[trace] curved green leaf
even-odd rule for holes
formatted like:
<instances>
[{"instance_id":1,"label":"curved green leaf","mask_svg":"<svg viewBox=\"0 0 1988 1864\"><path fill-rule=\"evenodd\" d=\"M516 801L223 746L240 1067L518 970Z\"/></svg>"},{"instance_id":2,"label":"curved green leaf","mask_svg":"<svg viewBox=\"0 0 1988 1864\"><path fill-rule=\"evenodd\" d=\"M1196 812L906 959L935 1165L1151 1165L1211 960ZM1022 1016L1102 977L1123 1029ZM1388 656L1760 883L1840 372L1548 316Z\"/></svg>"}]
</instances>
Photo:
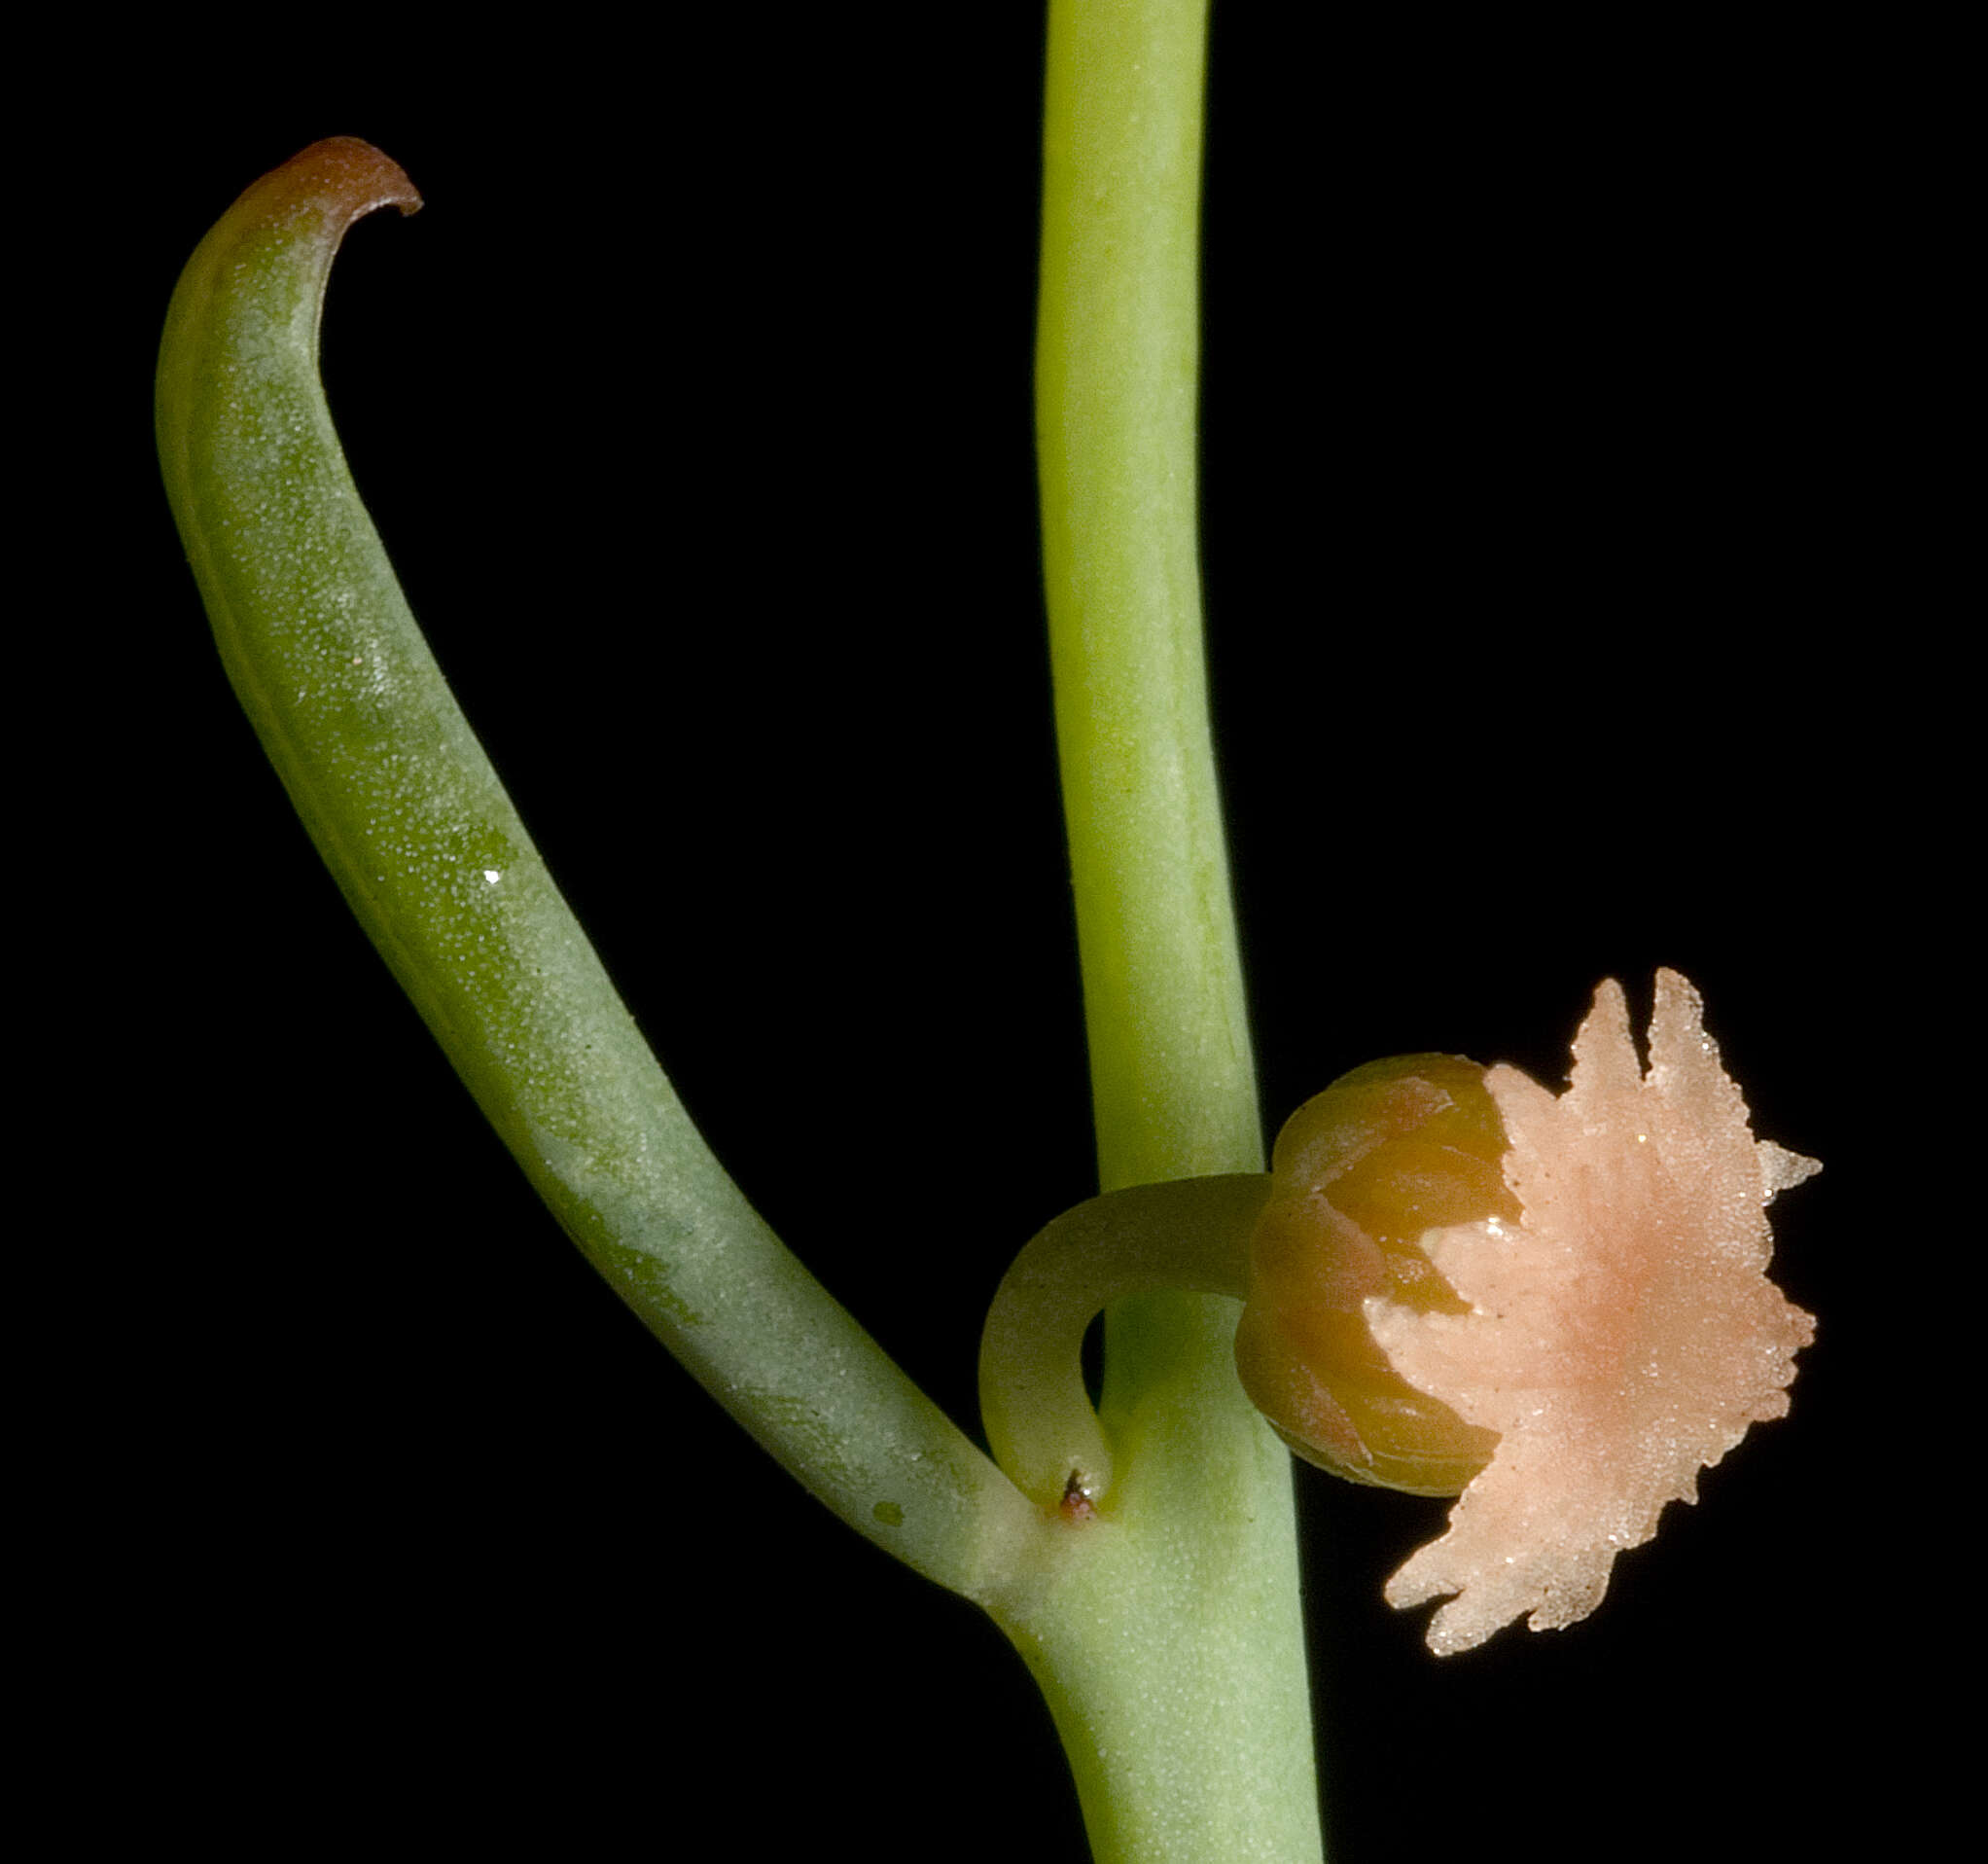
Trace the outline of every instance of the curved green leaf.
<instances>
[{"instance_id":1,"label":"curved green leaf","mask_svg":"<svg viewBox=\"0 0 1988 1864\"><path fill-rule=\"evenodd\" d=\"M327 275L345 229L373 207L420 204L401 168L367 144L346 137L317 144L251 187L196 249L172 298L158 372L157 431L167 491L230 676L300 814L350 905L484 1111L565 1229L622 1298L750 1431L852 1525L943 1585L979 1596L1018 1537L1042 1531L1034 1510L812 1278L758 1217L697 1134L538 854L421 637L347 470L321 389L316 343Z\"/></svg>"}]
</instances>

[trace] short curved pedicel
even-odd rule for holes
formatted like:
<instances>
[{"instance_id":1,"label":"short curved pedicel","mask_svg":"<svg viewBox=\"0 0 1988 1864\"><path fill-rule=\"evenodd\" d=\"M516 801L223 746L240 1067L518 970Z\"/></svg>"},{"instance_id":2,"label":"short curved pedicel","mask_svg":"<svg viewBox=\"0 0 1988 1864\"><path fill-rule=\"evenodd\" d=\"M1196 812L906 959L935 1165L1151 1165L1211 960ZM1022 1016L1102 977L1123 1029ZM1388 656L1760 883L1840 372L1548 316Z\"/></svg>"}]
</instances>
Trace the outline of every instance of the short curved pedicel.
<instances>
[{"instance_id":1,"label":"short curved pedicel","mask_svg":"<svg viewBox=\"0 0 1988 1864\"><path fill-rule=\"evenodd\" d=\"M1012 1535L1033 1531L1034 1511L877 1347L765 1228L696 1133L545 867L421 637L346 468L318 379L317 335L327 275L345 229L373 207L420 204L403 170L366 143L342 137L315 145L249 189L195 250L171 300L158 374L157 429L167 492L231 679L308 831L353 909L479 1102L566 1230L617 1291L752 1433L853 1526L942 1584L976 1595Z\"/></svg>"},{"instance_id":2,"label":"short curved pedicel","mask_svg":"<svg viewBox=\"0 0 1988 1864\"><path fill-rule=\"evenodd\" d=\"M1143 1293L1177 1289L1242 1300L1247 1293L1250 1236L1273 1185L1268 1174L1241 1172L1122 1188L1083 1202L1045 1227L1017 1256L997 1291L983 1329L979 1367L982 1418L995 1458L1023 1491L1045 1505L1085 1512L1109 1501L1115 1463L1107 1435L1089 1403L1082 1371L1082 1344L1089 1321L1113 1301Z\"/></svg>"}]
</instances>

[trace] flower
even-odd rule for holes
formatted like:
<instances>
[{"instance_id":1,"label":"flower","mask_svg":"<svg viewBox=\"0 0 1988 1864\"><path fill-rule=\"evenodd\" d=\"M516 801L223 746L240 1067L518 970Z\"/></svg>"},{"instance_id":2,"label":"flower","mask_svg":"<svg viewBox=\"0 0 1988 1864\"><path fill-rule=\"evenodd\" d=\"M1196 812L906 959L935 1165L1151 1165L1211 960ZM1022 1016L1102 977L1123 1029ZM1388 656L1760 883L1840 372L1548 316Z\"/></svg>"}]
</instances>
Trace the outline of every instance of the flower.
<instances>
[{"instance_id":1,"label":"flower","mask_svg":"<svg viewBox=\"0 0 1988 1864\"><path fill-rule=\"evenodd\" d=\"M1417 1551L1387 1583L1386 1598L1402 1608L1445 1595L1427 1635L1438 1655L1472 1648L1522 1614L1534 1630L1572 1625L1600 1603L1616 1555L1651 1538L1667 1502L1695 1500L1697 1470L1720 1461L1754 1423L1786 1414L1794 1353L1813 1340L1813 1322L1769 1281L1768 1201L1821 1166L1753 1135L1741 1091L1723 1072L1693 986L1668 970L1657 973L1647 1070L1639 1063L1619 985L1604 982L1575 1039L1569 1088L1558 1097L1516 1070L1422 1056L1355 1071L1296 1116L1277 1145L1275 1187L1253 1245L1251 1303L1238 1335L1238 1361L1253 1396L1303 1390L1325 1438L1294 1448L1359 1479L1460 1495L1443 1536ZM1445 1209L1486 1145L1480 1099L1492 1109L1500 1151L1495 1190L1478 1183L1476 1210ZM1293 1273L1300 1209L1314 1237L1309 1267ZM1324 1344L1329 1356L1294 1370L1293 1344ZM1292 1406L1264 1408L1292 1441ZM1447 1491L1415 1477L1462 1475ZM1314 1305L1278 1306L1300 1286Z\"/></svg>"}]
</instances>

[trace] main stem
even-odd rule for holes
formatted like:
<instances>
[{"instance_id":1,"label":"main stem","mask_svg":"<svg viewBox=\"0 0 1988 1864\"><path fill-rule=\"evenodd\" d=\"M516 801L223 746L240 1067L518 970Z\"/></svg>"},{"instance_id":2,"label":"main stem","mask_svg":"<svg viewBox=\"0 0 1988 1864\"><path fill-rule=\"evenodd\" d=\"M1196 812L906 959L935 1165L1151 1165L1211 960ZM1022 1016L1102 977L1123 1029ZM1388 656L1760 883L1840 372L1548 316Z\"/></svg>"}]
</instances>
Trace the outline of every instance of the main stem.
<instances>
[{"instance_id":1,"label":"main stem","mask_svg":"<svg viewBox=\"0 0 1988 1864\"><path fill-rule=\"evenodd\" d=\"M1051 8L1042 290L1037 361L1037 426L1059 750L1075 883L1103 1190L1177 1176L1261 1168L1260 1127L1207 706L1196 538L1199 173L1206 0L1060 0Z\"/></svg>"},{"instance_id":2,"label":"main stem","mask_svg":"<svg viewBox=\"0 0 1988 1864\"><path fill-rule=\"evenodd\" d=\"M1050 17L1037 411L1046 566L1061 764L1078 910L1102 1187L1261 1169L1263 1154L1207 707L1195 533L1198 232L1206 0L1053 0ZM1098 1860L1301 1860L1320 1856L1289 1458L1242 1394L1231 1361L1234 1301L1167 1293L1121 1302L1109 1310L1103 1423L1118 1470L1107 1510L1069 1527L1067 1556L1017 1587L996 1611L1041 1678L1071 1758Z\"/></svg>"}]
</instances>

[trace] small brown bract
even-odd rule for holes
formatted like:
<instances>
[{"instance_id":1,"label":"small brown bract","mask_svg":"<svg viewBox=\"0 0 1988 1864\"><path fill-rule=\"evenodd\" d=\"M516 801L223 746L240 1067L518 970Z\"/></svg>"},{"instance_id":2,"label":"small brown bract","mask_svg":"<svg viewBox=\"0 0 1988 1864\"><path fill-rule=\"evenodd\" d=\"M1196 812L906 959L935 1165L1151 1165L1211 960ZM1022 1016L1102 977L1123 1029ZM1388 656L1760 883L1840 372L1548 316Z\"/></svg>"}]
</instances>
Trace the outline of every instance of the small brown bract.
<instances>
[{"instance_id":1,"label":"small brown bract","mask_svg":"<svg viewBox=\"0 0 1988 1864\"><path fill-rule=\"evenodd\" d=\"M1386 1597L1398 1607L1454 1595L1434 1616L1427 1641L1439 1655L1470 1649L1523 1613L1534 1630L1571 1625L1600 1603L1615 1555L1651 1537L1666 1502L1695 1500L1697 1470L1720 1461L1754 1422L1785 1415L1794 1353L1813 1340L1812 1317L1791 1305L1766 1276L1772 1240L1763 1206L1780 1191L1810 1177L1821 1165L1751 1135L1747 1107L1703 1027L1700 997L1681 975L1658 972L1646 1073L1638 1063L1620 986L1604 982L1575 1040L1569 1089L1557 1097L1510 1066L1491 1068L1486 1081L1507 1129L1506 1181L1523 1203L1523 1217L1431 1232L1422 1241L1431 1260L1472 1309L1468 1314L1418 1313L1375 1297L1366 1307L1373 1336L1408 1382L1502 1436L1490 1462L1454 1504L1445 1535L1417 1551L1387 1584Z\"/></svg>"}]
</instances>

